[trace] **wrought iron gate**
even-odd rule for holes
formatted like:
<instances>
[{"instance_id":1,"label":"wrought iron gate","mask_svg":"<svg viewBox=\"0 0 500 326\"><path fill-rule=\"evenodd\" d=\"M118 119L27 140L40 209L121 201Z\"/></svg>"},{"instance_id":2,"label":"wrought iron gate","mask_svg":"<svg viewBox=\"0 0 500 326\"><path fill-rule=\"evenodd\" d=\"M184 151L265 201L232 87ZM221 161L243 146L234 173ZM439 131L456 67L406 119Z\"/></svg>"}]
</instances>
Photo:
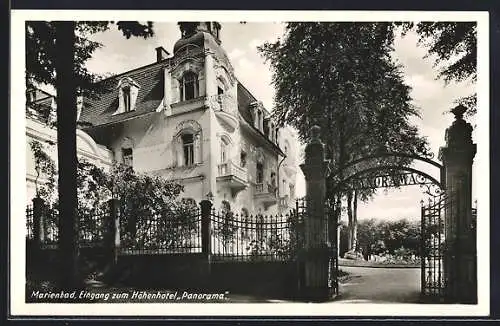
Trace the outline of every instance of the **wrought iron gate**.
<instances>
[{"instance_id":1,"label":"wrought iron gate","mask_svg":"<svg viewBox=\"0 0 500 326\"><path fill-rule=\"evenodd\" d=\"M327 201L325 209L326 222L328 234L328 282L329 294L330 298L337 296L339 293L339 285L338 278L339 274L338 263L338 246L339 242L338 235L338 225L339 215L335 210L335 205L331 201Z\"/></svg>"},{"instance_id":2,"label":"wrought iron gate","mask_svg":"<svg viewBox=\"0 0 500 326\"><path fill-rule=\"evenodd\" d=\"M429 198L428 203L421 202L421 293L423 301L435 301L442 302L445 298L445 288L446 282L444 270L445 270L445 257L446 235L445 231L446 223L446 212L451 209L452 197L442 194L437 196Z\"/></svg>"}]
</instances>

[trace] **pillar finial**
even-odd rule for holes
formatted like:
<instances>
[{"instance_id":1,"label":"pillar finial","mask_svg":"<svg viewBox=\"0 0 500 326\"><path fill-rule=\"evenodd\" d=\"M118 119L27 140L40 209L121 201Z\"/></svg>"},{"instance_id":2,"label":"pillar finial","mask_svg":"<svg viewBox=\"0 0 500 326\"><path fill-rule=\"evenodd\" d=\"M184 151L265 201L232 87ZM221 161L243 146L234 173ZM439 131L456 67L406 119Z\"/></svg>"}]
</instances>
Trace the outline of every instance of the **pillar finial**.
<instances>
[{"instance_id":1,"label":"pillar finial","mask_svg":"<svg viewBox=\"0 0 500 326\"><path fill-rule=\"evenodd\" d=\"M311 142L320 142L320 136L321 128L317 125L313 125L310 130Z\"/></svg>"},{"instance_id":2,"label":"pillar finial","mask_svg":"<svg viewBox=\"0 0 500 326\"><path fill-rule=\"evenodd\" d=\"M455 119L458 120L462 120L463 118L464 113L468 110L468 108L461 104L458 105L449 111L455 115Z\"/></svg>"}]
</instances>

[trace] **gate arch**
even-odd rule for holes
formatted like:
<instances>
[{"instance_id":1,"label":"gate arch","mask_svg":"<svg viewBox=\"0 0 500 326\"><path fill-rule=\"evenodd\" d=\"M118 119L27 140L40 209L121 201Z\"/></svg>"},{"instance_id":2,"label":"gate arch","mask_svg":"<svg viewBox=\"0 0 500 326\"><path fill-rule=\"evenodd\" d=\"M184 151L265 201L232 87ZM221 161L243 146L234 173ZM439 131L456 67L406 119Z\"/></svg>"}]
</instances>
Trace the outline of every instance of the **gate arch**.
<instances>
[{"instance_id":1,"label":"gate arch","mask_svg":"<svg viewBox=\"0 0 500 326\"><path fill-rule=\"evenodd\" d=\"M327 179L332 187L335 178L340 176L340 180L335 184L334 182L332 189L339 189L341 185L345 184L354 178L371 172L386 170L401 170L417 174L429 180L443 191L446 187L445 167L441 164L433 160L432 161L432 156L426 157L409 153L397 152L384 152L365 156L355 160L351 161L328 175ZM374 167L371 167L356 171L355 166L359 164L385 157L402 158L411 159L412 161L423 162L434 168L438 169L439 176L439 180L438 180L427 173L420 170L403 165L388 164L378 165ZM355 175L350 175L344 176L343 172L349 172L349 170L355 170Z\"/></svg>"}]
</instances>

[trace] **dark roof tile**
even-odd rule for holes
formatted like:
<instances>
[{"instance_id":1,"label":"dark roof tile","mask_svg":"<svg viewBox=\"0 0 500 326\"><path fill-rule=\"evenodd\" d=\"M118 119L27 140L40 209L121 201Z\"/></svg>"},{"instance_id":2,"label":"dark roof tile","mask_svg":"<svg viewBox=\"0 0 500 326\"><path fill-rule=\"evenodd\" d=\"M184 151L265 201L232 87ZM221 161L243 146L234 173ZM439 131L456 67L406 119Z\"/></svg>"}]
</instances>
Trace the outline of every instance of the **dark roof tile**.
<instances>
[{"instance_id":1,"label":"dark roof tile","mask_svg":"<svg viewBox=\"0 0 500 326\"><path fill-rule=\"evenodd\" d=\"M85 124L96 126L104 124L116 122L136 116L155 111L160 104L163 98L163 77L162 64L150 65L143 68L145 69L137 69L106 80L111 89L97 98L85 98L80 117L79 122ZM139 85L139 90L134 110L130 112L113 115L118 107L118 92L117 87L119 80L128 76Z\"/></svg>"}]
</instances>

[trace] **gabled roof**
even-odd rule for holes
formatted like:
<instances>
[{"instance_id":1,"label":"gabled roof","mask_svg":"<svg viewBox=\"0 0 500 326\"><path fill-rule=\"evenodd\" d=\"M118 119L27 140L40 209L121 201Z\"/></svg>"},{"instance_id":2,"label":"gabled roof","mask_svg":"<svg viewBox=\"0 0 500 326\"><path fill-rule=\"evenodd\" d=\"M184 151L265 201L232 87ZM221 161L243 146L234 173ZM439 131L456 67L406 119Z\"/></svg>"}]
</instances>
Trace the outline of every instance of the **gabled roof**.
<instances>
[{"instance_id":1,"label":"gabled roof","mask_svg":"<svg viewBox=\"0 0 500 326\"><path fill-rule=\"evenodd\" d=\"M163 98L163 77L162 64L159 63L139 68L110 78L102 82L107 84L110 90L103 94L99 95L97 99L89 98L85 99L80 116L79 123L95 126L116 122L155 111L160 104ZM117 110L119 102L118 95L119 93L117 88L119 81L125 77L129 77L140 86L134 110L128 112L112 115Z\"/></svg>"}]
</instances>

